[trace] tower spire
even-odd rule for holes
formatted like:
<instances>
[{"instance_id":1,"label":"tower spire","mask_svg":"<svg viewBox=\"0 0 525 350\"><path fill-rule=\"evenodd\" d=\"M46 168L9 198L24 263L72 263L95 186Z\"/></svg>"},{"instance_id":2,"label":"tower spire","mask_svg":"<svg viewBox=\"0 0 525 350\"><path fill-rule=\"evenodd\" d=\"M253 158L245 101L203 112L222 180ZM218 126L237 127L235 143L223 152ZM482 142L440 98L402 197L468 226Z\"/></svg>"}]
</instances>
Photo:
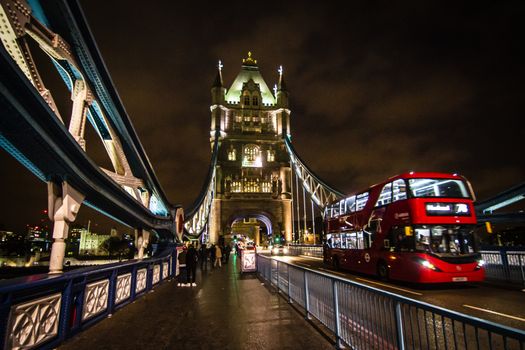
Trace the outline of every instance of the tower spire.
<instances>
[{"instance_id":1,"label":"tower spire","mask_svg":"<svg viewBox=\"0 0 525 350\"><path fill-rule=\"evenodd\" d=\"M218 68L216 77L212 86L213 87L223 87L222 70L223 65L221 60L219 60L218 63L217 68Z\"/></svg>"},{"instance_id":2,"label":"tower spire","mask_svg":"<svg viewBox=\"0 0 525 350\"><path fill-rule=\"evenodd\" d=\"M286 91L286 85L284 79L284 70L282 65L280 65L278 70L279 76L278 88L277 91Z\"/></svg>"},{"instance_id":3,"label":"tower spire","mask_svg":"<svg viewBox=\"0 0 525 350\"><path fill-rule=\"evenodd\" d=\"M243 64L243 65L248 66L257 66L257 60L253 59L252 57L252 53L250 50L248 53L248 57L242 60Z\"/></svg>"},{"instance_id":4,"label":"tower spire","mask_svg":"<svg viewBox=\"0 0 525 350\"><path fill-rule=\"evenodd\" d=\"M277 104L278 106L287 108L288 106L288 93L284 79L284 70L282 65L280 65L278 69L279 76L279 80L275 90L273 91L276 91L276 96Z\"/></svg>"}]
</instances>

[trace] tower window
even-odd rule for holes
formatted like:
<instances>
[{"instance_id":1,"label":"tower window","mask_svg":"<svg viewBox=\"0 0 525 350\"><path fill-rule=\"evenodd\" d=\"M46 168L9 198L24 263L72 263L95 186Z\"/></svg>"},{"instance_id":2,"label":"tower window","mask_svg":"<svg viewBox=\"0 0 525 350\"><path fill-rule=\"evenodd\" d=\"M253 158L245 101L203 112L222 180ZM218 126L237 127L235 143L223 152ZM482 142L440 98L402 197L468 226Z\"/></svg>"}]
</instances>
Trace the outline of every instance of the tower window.
<instances>
[{"instance_id":1,"label":"tower window","mask_svg":"<svg viewBox=\"0 0 525 350\"><path fill-rule=\"evenodd\" d=\"M260 147L254 144L250 144L245 146L244 145L243 155L243 159L242 166L245 167L261 167L262 165L260 151Z\"/></svg>"},{"instance_id":2,"label":"tower window","mask_svg":"<svg viewBox=\"0 0 525 350\"><path fill-rule=\"evenodd\" d=\"M267 149L267 161L270 162L274 162L275 160L275 151L273 149L269 149L268 151Z\"/></svg>"},{"instance_id":3,"label":"tower window","mask_svg":"<svg viewBox=\"0 0 525 350\"><path fill-rule=\"evenodd\" d=\"M252 101L253 106L258 106L258 96L253 96Z\"/></svg>"},{"instance_id":4,"label":"tower window","mask_svg":"<svg viewBox=\"0 0 525 350\"><path fill-rule=\"evenodd\" d=\"M250 97L248 96L244 96L244 104L245 106L249 106L250 104Z\"/></svg>"},{"instance_id":5,"label":"tower window","mask_svg":"<svg viewBox=\"0 0 525 350\"><path fill-rule=\"evenodd\" d=\"M231 161L235 161L236 159L236 149L233 148L233 145L228 151L228 160Z\"/></svg>"}]
</instances>

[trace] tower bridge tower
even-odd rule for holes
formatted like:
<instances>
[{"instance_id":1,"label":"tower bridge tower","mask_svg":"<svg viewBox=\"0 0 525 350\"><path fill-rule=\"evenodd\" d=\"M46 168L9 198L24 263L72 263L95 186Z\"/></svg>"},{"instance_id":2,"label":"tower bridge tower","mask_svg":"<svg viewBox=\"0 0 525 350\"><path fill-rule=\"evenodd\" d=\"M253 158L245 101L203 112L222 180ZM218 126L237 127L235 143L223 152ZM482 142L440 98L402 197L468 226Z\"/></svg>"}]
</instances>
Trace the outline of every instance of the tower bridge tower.
<instances>
[{"instance_id":1,"label":"tower bridge tower","mask_svg":"<svg viewBox=\"0 0 525 350\"><path fill-rule=\"evenodd\" d=\"M259 70L257 63L249 51L248 57L244 59L240 71L229 88L225 88L222 77L222 65L219 61L217 75L211 90L212 99L211 112L211 142L213 146L216 135L220 136L217 163L215 197L212 204L209 226L209 238L212 243L221 240L230 241L232 234L232 224L241 220L256 219L265 226L268 235L283 235L287 242L292 240L292 201L290 185L291 177L290 161L283 138L290 133L290 111L288 107L288 93L285 86L282 68L279 69L279 81L273 91L269 89ZM265 240L256 233L254 239L258 244Z\"/></svg>"}]
</instances>

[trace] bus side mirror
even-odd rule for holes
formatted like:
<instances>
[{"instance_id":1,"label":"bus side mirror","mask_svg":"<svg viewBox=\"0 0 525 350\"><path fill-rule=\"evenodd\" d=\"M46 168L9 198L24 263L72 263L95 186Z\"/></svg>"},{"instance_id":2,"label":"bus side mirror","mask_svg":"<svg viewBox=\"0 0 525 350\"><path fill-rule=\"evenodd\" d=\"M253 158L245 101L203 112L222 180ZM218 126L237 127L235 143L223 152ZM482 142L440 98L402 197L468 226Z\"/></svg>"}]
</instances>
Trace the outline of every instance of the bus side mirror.
<instances>
[{"instance_id":1,"label":"bus side mirror","mask_svg":"<svg viewBox=\"0 0 525 350\"><path fill-rule=\"evenodd\" d=\"M389 249L390 247L390 243L389 239L385 239L384 242L384 248Z\"/></svg>"}]
</instances>

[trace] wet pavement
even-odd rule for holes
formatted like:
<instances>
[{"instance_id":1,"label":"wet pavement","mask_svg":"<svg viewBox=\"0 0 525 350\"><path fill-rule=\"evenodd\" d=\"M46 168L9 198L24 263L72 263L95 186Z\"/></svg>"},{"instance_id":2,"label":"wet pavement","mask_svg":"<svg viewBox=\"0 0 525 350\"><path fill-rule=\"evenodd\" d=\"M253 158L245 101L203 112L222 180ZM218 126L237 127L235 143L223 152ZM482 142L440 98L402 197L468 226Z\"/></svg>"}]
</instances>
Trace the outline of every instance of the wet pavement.
<instances>
[{"instance_id":1,"label":"wet pavement","mask_svg":"<svg viewBox=\"0 0 525 350\"><path fill-rule=\"evenodd\" d=\"M281 297L274 291L269 290L254 274L241 274L239 264L236 257L232 255L229 262L220 268L197 269L197 287L178 287L175 279L158 286L151 292L115 313L112 317L98 323L67 341L59 349L208 349L331 349L335 347Z\"/></svg>"}]
</instances>

